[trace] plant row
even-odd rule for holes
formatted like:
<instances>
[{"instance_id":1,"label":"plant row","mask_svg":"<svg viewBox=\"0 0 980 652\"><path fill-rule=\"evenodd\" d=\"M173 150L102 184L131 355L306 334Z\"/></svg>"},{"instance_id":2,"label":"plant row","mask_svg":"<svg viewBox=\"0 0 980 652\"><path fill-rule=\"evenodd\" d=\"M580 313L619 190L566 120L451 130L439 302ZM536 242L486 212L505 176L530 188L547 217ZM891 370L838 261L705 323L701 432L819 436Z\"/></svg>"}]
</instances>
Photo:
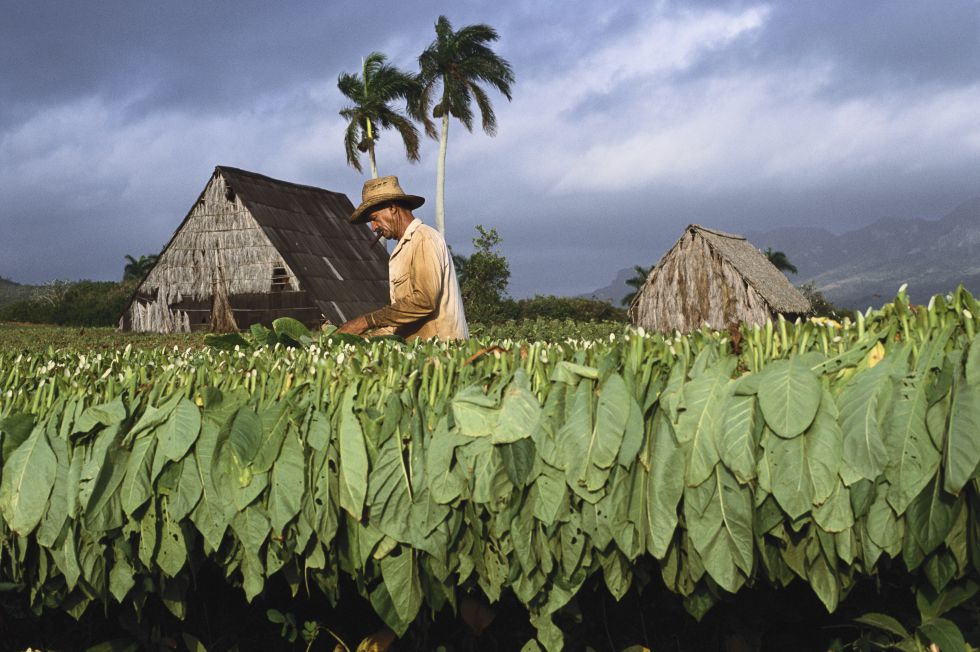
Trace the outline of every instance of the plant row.
<instances>
[{"instance_id":1,"label":"plant row","mask_svg":"<svg viewBox=\"0 0 980 652\"><path fill-rule=\"evenodd\" d=\"M538 634L526 649L561 649L563 637L553 618L591 577L600 575L615 598L651 578L633 573L640 558L655 560L663 581L696 617L745 586L807 582L829 611L883 564L902 563L928 606L924 631L948 631L942 607L980 571L980 343L974 298L962 290L919 308L900 295L890 305L844 321L777 322L764 328L674 336L628 331L600 340L541 342L485 340L454 344L357 341L335 335L315 340L287 325L237 341L231 350L126 350L110 353L0 354L0 585L13 589L36 612L58 608L79 617L92 602L129 602L139 609L151 596L182 617L197 569L209 559L252 601L277 574L296 592L318 589L334 600L341 577L348 576L390 628L402 634L423 609L454 609L469 591L493 601L510 591L526 606Z\"/></svg>"}]
</instances>

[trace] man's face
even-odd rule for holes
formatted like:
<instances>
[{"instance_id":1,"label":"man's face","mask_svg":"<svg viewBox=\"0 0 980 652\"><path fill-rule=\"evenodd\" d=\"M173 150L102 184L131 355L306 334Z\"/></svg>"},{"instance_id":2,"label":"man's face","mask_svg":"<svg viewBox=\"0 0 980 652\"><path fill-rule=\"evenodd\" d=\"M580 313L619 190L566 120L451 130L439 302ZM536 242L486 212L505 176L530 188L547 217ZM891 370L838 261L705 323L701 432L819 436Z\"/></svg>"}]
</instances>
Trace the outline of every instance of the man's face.
<instances>
[{"instance_id":1,"label":"man's face","mask_svg":"<svg viewBox=\"0 0 980 652\"><path fill-rule=\"evenodd\" d=\"M370 225L372 230L376 233L380 231L385 239L390 239L394 237L395 219L397 215L394 205L389 205L372 211L370 215Z\"/></svg>"}]
</instances>

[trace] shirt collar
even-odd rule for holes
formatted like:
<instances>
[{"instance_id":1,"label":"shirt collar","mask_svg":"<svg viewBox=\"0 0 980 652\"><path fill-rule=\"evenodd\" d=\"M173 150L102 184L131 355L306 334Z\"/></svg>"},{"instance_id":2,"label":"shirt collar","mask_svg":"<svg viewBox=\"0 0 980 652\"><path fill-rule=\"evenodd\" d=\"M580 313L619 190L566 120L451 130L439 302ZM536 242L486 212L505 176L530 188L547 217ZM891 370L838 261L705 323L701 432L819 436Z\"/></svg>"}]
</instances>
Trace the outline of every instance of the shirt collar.
<instances>
[{"instance_id":1,"label":"shirt collar","mask_svg":"<svg viewBox=\"0 0 980 652\"><path fill-rule=\"evenodd\" d=\"M401 249L405 243L409 241L414 233L422 223L418 218L414 218L407 227L402 237L398 242L392 252L391 257L394 257Z\"/></svg>"}]
</instances>

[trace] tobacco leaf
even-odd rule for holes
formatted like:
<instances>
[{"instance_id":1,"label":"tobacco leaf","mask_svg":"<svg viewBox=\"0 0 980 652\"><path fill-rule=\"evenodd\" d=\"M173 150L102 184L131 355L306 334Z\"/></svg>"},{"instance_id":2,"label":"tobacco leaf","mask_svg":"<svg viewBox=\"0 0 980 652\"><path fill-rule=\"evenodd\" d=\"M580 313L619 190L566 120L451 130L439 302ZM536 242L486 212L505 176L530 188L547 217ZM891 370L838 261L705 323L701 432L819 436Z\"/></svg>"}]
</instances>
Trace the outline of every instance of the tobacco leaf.
<instances>
[{"instance_id":1,"label":"tobacco leaf","mask_svg":"<svg viewBox=\"0 0 980 652\"><path fill-rule=\"evenodd\" d=\"M353 411L355 388L351 386L345 391L340 408L340 417L338 438L340 470L340 506L358 521L362 516L367 488L368 468L368 460L364 437L359 421Z\"/></svg>"},{"instance_id":2,"label":"tobacco leaf","mask_svg":"<svg viewBox=\"0 0 980 652\"><path fill-rule=\"evenodd\" d=\"M201 417L199 409L188 399L181 397L168 417L156 430L160 451L167 459L176 462L183 458L197 440L200 433L201 423Z\"/></svg>"},{"instance_id":3,"label":"tobacco leaf","mask_svg":"<svg viewBox=\"0 0 980 652\"><path fill-rule=\"evenodd\" d=\"M678 442L689 447L690 453L684 479L688 486L697 486L709 478L720 457L719 449L720 430L724 416L723 409L728 397L732 393L734 384L724 370L718 367L708 367L697 378L684 385L675 430Z\"/></svg>"},{"instance_id":4,"label":"tobacco leaf","mask_svg":"<svg viewBox=\"0 0 980 652\"><path fill-rule=\"evenodd\" d=\"M980 464L980 389L980 385L968 383L959 364L958 369L953 381L952 401L949 413L947 437L943 454L945 476L944 483L945 490L957 495L968 482Z\"/></svg>"},{"instance_id":5,"label":"tobacco leaf","mask_svg":"<svg viewBox=\"0 0 980 652\"><path fill-rule=\"evenodd\" d=\"M54 486L58 462L43 427L37 425L24 442L6 458L0 483L0 510L10 529L23 536L29 534L38 525L46 510L48 499Z\"/></svg>"},{"instance_id":6,"label":"tobacco leaf","mask_svg":"<svg viewBox=\"0 0 980 652\"><path fill-rule=\"evenodd\" d=\"M531 436L541 416L541 405L530 389L530 383L524 370L519 368L515 373L512 380L503 392L500 409L490 437L494 444L512 443Z\"/></svg>"},{"instance_id":7,"label":"tobacco leaf","mask_svg":"<svg viewBox=\"0 0 980 652\"><path fill-rule=\"evenodd\" d=\"M298 438L290 433L285 438L277 459L272 467L268 500L268 509L272 531L278 534L282 532L286 526L299 512L301 500L305 490L305 476L306 464L302 444Z\"/></svg>"},{"instance_id":8,"label":"tobacco leaf","mask_svg":"<svg viewBox=\"0 0 980 652\"><path fill-rule=\"evenodd\" d=\"M687 487L684 496L684 504L688 533L692 543L703 560L704 568L721 587L730 592L736 592L752 573L754 562L754 545L752 496L748 488L739 485L735 476L722 466L718 466L709 480L695 487Z\"/></svg>"},{"instance_id":9,"label":"tobacco leaf","mask_svg":"<svg viewBox=\"0 0 980 652\"><path fill-rule=\"evenodd\" d=\"M822 396L819 379L811 370L807 359L802 356L771 362L759 375L758 400L767 424L774 433L783 438L792 438L804 432L814 419Z\"/></svg>"},{"instance_id":10,"label":"tobacco leaf","mask_svg":"<svg viewBox=\"0 0 980 652\"><path fill-rule=\"evenodd\" d=\"M841 417L844 456L850 467L862 477L874 481L884 469L888 462L888 453L882 437L878 412L880 396L888 389L890 382L890 364L887 357L873 368L857 373L848 385L844 387L838 400Z\"/></svg>"}]
</instances>

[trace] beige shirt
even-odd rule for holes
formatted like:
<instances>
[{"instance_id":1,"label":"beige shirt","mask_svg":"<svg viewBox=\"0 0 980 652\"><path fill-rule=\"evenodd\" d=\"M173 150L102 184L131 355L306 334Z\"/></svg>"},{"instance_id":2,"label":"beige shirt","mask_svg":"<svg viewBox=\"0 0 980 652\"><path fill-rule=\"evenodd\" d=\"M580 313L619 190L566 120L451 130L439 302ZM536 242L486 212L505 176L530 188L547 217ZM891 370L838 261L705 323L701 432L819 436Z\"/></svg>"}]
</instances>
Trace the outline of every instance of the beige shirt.
<instances>
[{"instance_id":1,"label":"beige shirt","mask_svg":"<svg viewBox=\"0 0 980 652\"><path fill-rule=\"evenodd\" d=\"M416 218L408 226L392 252L389 261L390 305L366 315L367 322L372 328L394 327L394 333L409 339L438 337L443 340L468 339L468 329L459 287L452 258L444 239L436 230Z\"/></svg>"}]
</instances>

